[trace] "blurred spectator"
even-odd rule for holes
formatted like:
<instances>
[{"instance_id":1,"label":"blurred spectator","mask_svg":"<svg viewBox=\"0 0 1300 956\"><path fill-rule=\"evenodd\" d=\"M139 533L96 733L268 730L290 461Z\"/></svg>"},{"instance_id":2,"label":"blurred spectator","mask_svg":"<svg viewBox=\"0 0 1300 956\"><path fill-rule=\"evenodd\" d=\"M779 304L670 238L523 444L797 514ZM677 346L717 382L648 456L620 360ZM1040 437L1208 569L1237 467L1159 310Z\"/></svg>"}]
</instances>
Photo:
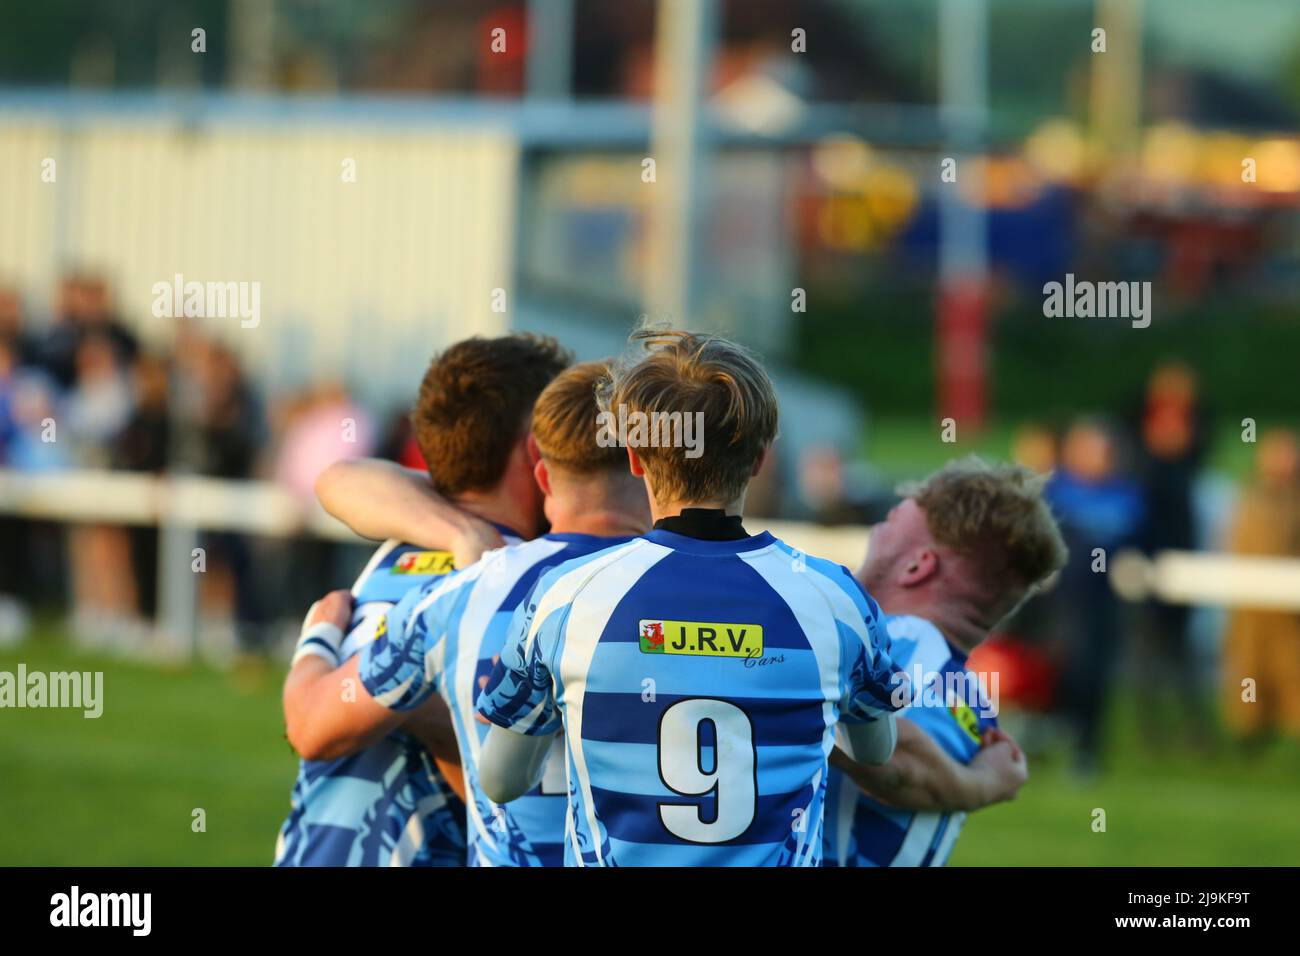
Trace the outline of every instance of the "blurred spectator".
<instances>
[{"instance_id":1,"label":"blurred spectator","mask_svg":"<svg viewBox=\"0 0 1300 956\"><path fill-rule=\"evenodd\" d=\"M1029 422L1018 428L1012 436L1011 453L1013 460L1041 475L1048 475L1057 467L1058 439L1052 429L1045 425L1037 422Z\"/></svg>"},{"instance_id":2,"label":"blurred spectator","mask_svg":"<svg viewBox=\"0 0 1300 956\"><path fill-rule=\"evenodd\" d=\"M371 455L375 450L375 430L370 417L338 383L326 383L285 404L279 415L282 435L274 468L275 478L307 507L315 506L314 483L320 472L331 463L341 459ZM281 565L288 578L282 583L281 592L293 595L293 605L306 605L312 601L311 592L321 580L344 580L358 569L346 565L348 550L335 543L304 535L291 543L292 558Z\"/></svg>"},{"instance_id":3,"label":"blurred spectator","mask_svg":"<svg viewBox=\"0 0 1300 956\"><path fill-rule=\"evenodd\" d=\"M35 365L36 351L32 338L26 333L20 298L14 292L0 288L0 466L24 472L40 472L67 466L69 442L57 442L57 387L47 374ZM15 640L23 635L32 605L61 605L66 601L65 534L64 526L15 515L0 515L0 586L8 596L0 616L0 638Z\"/></svg>"},{"instance_id":4,"label":"blurred spectator","mask_svg":"<svg viewBox=\"0 0 1300 956\"><path fill-rule=\"evenodd\" d=\"M169 463L169 372L165 360L153 355L140 355L132 367L134 410L131 418L115 438L111 451L112 467L125 470L158 474L166 470ZM139 603L139 612L150 620L157 614L158 530L149 526L136 526L129 529L131 561Z\"/></svg>"},{"instance_id":5,"label":"blurred spectator","mask_svg":"<svg viewBox=\"0 0 1300 956\"><path fill-rule=\"evenodd\" d=\"M261 440L264 436L261 408L234 353L222 343L209 343L203 353L204 360L197 380L200 387L197 412L197 471L213 477L240 479L252 477Z\"/></svg>"},{"instance_id":6,"label":"blurred spectator","mask_svg":"<svg viewBox=\"0 0 1300 956\"><path fill-rule=\"evenodd\" d=\"M1294 611L1239 608L1230 615L1224 650L1223 673L1227 726L1238 737L1254 749L1276 731L1300 740L1300 616ZM1261 436L1256 459L1256 479L1242 496L1232 535L1232 550L1237 554L1276 557L1300 557L1300 440L1292 431L1273 431Z\"/></svg>"},{"instance_id":7,"label":"blurred spectator","mask_svg":"<svg viewBox=\"0 0 1300 956\"><path fill-rule=\"evenodd\" d=\"M67 443L60 444L56 441L57 433L56 406L58 394L54 384L43 371L29 367L11 365L14 353L11 345L0 344L0 351L5 355L0 364L8 364L10 368L0 389L5 395L3 401L7 406L6 416L9 423L4 446L0 450L0 464L19 471L36 472L66 467L70 464Z\"/></svg>"},{"instance_id":8,"label":"blurred spectator","mask_svg":"<svg viewBox=\"0 0 1300 956\"><path fill-rule=\"evenodd\" d=\"M1194 372L1182 362L1167 362L1154 369L1136 419L1145 514L1139 545L1150 556L1165 550L1191 550L1199 541L1193 501L1194 484L1206 453L1207 429ZM1170 604L1153 598L1144 604L1135 644L1135 677L1138 688L1138 717L1146 744L1157 750L1168 744L1170 721L1159 707L1170 696L1183 715L1183 726L1191 732L1191 742L1202 745L1209 741L1210 728L1199 669L1189 633L1190 605Z\"/></svg>"},{"instance_id":9,"label":"blurred spectator","mask_svg":"<svg viewBox=\"0 0 1300 956\"><path fill-rule=\"evenodd\" d=\"M1084 419L1072 424L1063 441L1060 466L1049 482L1046 495L1060 521L1071 556L1052 595L1062 654L1061 698L1060 706L1076 737L1075 769L1083 778L1091 777L1098 768L1102 740L1103 720L1121 640L1121 620L1118 602L1100 562L1110 562L1118 549L1135 543L1144 520L1141 487L1121 470L1118 442L1111 428L1097 419Z\"/></svg>"},{"instance_id":10,"label":"blurred spectator","mask_svg":"<svg viewBox=\"0 0 1300 956\"><path fill-rule=\"evenodd\" d=\"M129 420L134 408L130 382L118 363L118 357L108 336L94 331L78 337L74 354L75 383L65 398L59 420L61 439L69 441L73 462L80 467L101 468L109 466L110 445ZM102 524L78 524L69 529L69 557L74 599L74 618L79 637L93 640L111 637L124 630L136 618L137 602L135 582L131 569L129 537L124 527Z\"/></svg>"},{"instance_id":11,"label":"blurred spectator","mask_svg":"<svg viewBox=\"0 0 1300 956\"><path fill-rule=\"evenodd\" d=\"M138 348L135 336L114 316L111 296L104 279L89 274L75 273L61 280L57 294L54 324L49 328L36 346L38 361L62 388L72 387L78 377L77 362L82 341L88 336L96 336L107 342L119 367L123 367L133 359Z\"/></svg>"},{"instance_id":12,"label":"blurred spectator","mask_svg":"<svg viewBox=\"0 0 1300 956\"><path fill-rule=\"evenodd\" d=\"M745 512L751 516L773 518L781 516L782 512L784 491L780 446L775 444L770 446L757 475L752 479L746 494Z\"/></svg>"},{"instance_id":13,"label":"blurred spectator","mask_svg":"<svg viewBox=\"0 0 1300 956\"><path fill-rule=\"evenodd\" d=\"M346 458L364 457L373 453L375 448L374 426L369 415L353 401L342 386L336 383L329 383L311 391L303 402L294 408L287 421L275 470L276 479L308 505L315 501L314 482L321 471L333 462Z\"/></svg>"},{"instance_id":14,"label":"blurred spectator","mask_svg":"<svg viewBox=\"0 0 1300 956\"><path fill-rule=\"evenodd\" d=\"M870 523L878 517L852 492L847 466L839 450L828 446L814 446L805 450L799 460L798 476L801 494L811 513L811 520L828 525Z\"/></svg>"},{"instance_id":15,"label":"blurred spectator","mask_svg":"<svg viewBox=\"0 0 1300 956\"><path fill-rule=\"evenodd\" d=\"M191 438L186 447L190 462L203 475L228 479L252 478L262 435L261 408L233 351L228 346L188 332L189 351L186 371L194 376L188 424ZM232 532L209 531L199 537L208 559L200 597L204 608L216 607L218 616L234 618L240 642L247 648L259 645L264 618L248 537Z\"/></svg>"},{"instance_id":16,"label":"blurred spectator","mask_svg":"<svg viewBox=\"0 0 1300 956\"><path fill-rule=\"evenodd\" d=\"M133 409L132 384L119 364L110 340L104 336L95 334L82 337L74 354L75 380L64 402L60 423L68 435L74 460L80 467L106 467L109 462L109 446L130 419Z\"/></svg>"},{"instance_id":17,"label":"blurred spectator","mask_svg":"<svg viewBox=\"0 0 1300 956\"><path fill-rule=\"evenodd\" d=\"M5 340L13 354L14 365L31 365L35 359L35 346L25 326L21 297L15 290L0 285L0 339Z\"/></svg>"}]
</instances>

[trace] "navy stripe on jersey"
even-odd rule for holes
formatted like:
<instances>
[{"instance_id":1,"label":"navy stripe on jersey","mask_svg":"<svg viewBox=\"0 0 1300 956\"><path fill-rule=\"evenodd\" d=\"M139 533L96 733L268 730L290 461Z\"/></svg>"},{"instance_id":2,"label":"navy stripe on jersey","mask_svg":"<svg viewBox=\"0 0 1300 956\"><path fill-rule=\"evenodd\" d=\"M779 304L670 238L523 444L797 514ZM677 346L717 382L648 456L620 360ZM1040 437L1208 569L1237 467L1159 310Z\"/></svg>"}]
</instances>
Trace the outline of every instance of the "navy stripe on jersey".
<instances>
[{"instance_id":1,"label":"navy stripe on jersey","mask_svg":"<svg viewBox=\"0 0 1300 956\"><path fill-rule=\"evenodd\" d=\"M588 690L585 695L583 736L585 740L656 745L659 737L659 718L663 711L677 702L696 698L701 695L677 695L657 693L654 703L648 703L640 693L604 693ZM750 716L756 737L771 746L821 746L825 728L822 697L788 698L761 698L728 695L727 699Z\"/></svg>"}]
</instances>

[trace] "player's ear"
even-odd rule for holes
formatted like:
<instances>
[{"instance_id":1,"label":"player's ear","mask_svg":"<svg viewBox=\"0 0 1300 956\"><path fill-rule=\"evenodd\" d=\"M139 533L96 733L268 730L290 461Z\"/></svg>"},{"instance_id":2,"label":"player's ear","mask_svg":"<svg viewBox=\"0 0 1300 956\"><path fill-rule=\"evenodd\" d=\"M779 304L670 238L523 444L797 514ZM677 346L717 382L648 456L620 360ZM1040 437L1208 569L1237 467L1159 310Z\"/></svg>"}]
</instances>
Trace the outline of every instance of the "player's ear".
<instances>
[{"instance_id":1,"label":"player's ear","mask_svg":"<svg viewBox=\"0 0 1300 956\"><path fill-rule=\"evenodd\" d=\"M770 449L771 445L765 445L760 452L750 473L751 478L757 477L764 464Z\"/></svg>"},{"instance_id":2,"label":"player's ear","mask_svg":"<svg viewBox=\"0 0 1300 956\"><path fill-rule=\"evenodd\" d=\"M534 465L533 472L536 481L542 493L546 498L552 495L550 478L548 469L544 460L539 458Z\"/></svg>"},{"instance_id":3,"label":"player's ear","mask_svg":"<svg viewBox=\"0 0 1300 956\"><path fill-rule=\"evenodd\" d=\"M645 473L644 467L634 449L629 446L627 450L631 474L639 478L644 477Z\"/></svg>"},{"instance_id":4,"label":"player's ear","mask_svg":"<svg viewBox=\"0 0 1300 956\"><path fill-rule=\"evenodd\" d=\"M906 587L916 587L931 579L939 572L939 558L935 551L928 549L921 549L912 553L902 564L900 575L900 584Z\"/></svg>"},{"instance_id":5,"label":"player's ear","mask_svg":"<svg viewBox=\"0 0 1300 956\"><path fill-rule=\"evenodd\" d=\"M526 443L526 449L530 466L535 466L541 459L540 449L534 436L531 431L527 434Z\"/></svg>"}]
</instances>

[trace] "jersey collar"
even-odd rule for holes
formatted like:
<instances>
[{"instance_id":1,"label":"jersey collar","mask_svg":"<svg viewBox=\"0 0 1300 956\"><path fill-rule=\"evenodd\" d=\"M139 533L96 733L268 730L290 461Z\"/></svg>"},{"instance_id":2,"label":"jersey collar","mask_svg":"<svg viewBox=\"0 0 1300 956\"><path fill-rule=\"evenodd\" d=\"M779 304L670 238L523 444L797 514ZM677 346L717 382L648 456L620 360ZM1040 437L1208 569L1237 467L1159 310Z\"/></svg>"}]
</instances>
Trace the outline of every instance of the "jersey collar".
<instances>
[{"instance_id":1,"label":"jersey collar","mask_svg":"<svg viewBox=\"0 0 1300 956\"><path fill-rule=\"evenodd\" d=\"M723 509L700 508L683 508L680 514L662 518L655 522L654 530L666 530L682 536L708 541L729 541L745 539L749 536L743 527L741 515L729 515Z\"/></svg>"}]
</instances>

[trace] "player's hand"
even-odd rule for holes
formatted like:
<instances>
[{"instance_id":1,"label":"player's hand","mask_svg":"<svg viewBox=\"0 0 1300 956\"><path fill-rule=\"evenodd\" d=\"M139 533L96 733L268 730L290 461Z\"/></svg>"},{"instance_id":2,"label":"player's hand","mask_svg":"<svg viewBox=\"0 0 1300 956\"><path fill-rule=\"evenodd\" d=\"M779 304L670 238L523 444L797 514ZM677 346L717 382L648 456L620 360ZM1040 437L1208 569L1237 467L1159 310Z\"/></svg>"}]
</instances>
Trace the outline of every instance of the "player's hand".
<instances>
[{"instance_id":1,"label":"player's hand","mask_svg":"<svg viewBox=\"0 0 1300 956\"><path fill-rule=\"evenodd\" d=\"M343 589L330 592L311 606L304 621L303 628L304 632L321 623L329 623L345 633L349 625L352 609L352 597L350 591Z\"/></svg>"},{"instance_id":2,"label":"player's hand","mask_svg":"<svg viewBox=\"0 0 1300 956\"><path fill-rule=\"evenodd\" d=\"M1010 734L1000 728L994 727L984 731L982 738L982 742L983 746L989 746L1000 742L1004 742L1010 745L1015 755L1020 758L1023 758L1023 752L1019 745Z\"/></svg>"},{"instance_id":3,"label":"player's hand","mask_svg":"<svg viewBox=\"0 0 1300 956\"><path fill-rule=\"evenodd\" d=\"M465 514L464 523L451 542L450 549L454 559L456 568L463 569L477 562L484 552L505 546L505 542L502 536L494 526L474 516Z\"/></svg>"},{"instance_id":4,"label":"player's hand","mask_svg":"<svg viewBox=\"0 0 1300 956\"><path fill-rule=\"evenodd\" d=\"M1013 800L1028 778L1028 766L1023 751L1009 735L1002 731L994 729L986 732L984 736L985 744L971 762L971 768L985 771L990 781L990 789L986 802L990 803Z\"/></svg>"}]
</instances>

